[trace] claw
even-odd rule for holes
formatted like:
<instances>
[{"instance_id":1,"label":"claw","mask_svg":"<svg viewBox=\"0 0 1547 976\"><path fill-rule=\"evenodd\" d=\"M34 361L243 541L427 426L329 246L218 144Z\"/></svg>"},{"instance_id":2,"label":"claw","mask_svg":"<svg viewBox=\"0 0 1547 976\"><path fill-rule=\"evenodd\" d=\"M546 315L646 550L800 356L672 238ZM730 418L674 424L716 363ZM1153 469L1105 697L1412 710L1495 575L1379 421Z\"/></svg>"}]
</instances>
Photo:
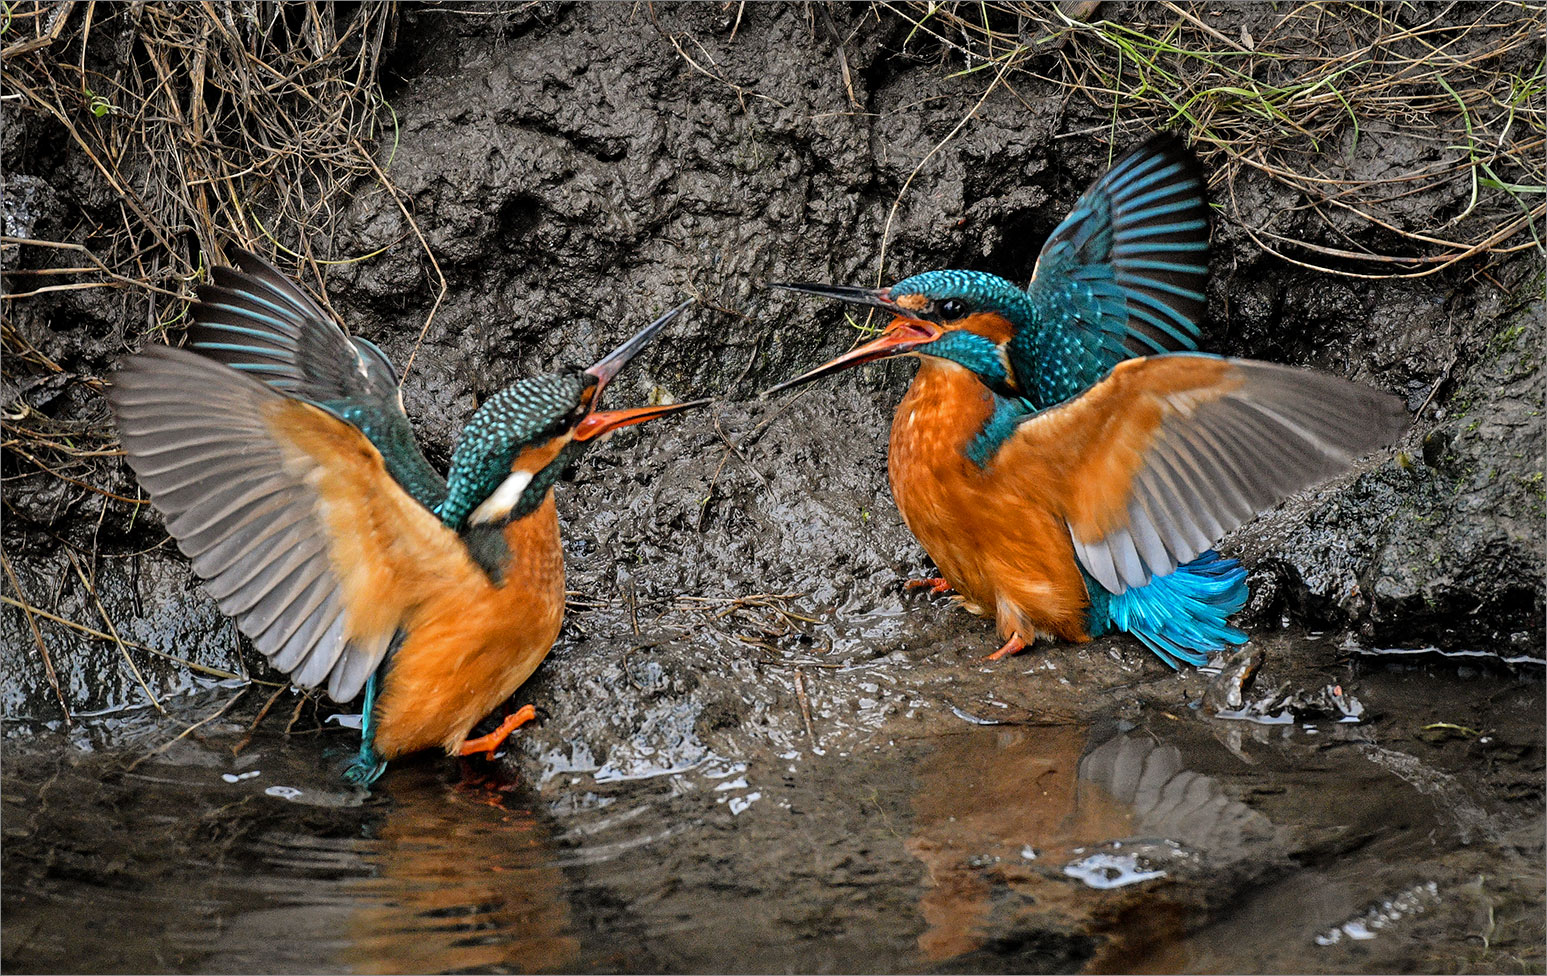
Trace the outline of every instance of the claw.
<instances>
[{"instance_id":1,"label":"claw","mask_svg":"<svg viewBox=\"0 0 1547 976\"><path fill-rule=\"evenodd\" d=\"M924 588L928 588L932 594L947 594L954 588L944 577L931 577L929 578L911 579L906 581L905 586L906 590L914 590Z\"/></svg>"}]
</instances>

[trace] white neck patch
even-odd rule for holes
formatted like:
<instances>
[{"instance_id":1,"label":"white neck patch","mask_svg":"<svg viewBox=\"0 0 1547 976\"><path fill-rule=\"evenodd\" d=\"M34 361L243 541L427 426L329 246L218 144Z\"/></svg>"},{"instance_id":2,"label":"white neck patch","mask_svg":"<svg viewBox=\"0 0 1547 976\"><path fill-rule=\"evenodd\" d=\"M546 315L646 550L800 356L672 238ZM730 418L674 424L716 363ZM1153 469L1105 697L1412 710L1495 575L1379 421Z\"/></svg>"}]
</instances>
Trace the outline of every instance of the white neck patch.
<instances>
[{"instance_id":1,"label":"white neck patch","mask_svg":"<svg viewBox=\"0 0 1547 976\"><path fill-rule=\"evenodd\" d=\"M524 491L533 479L535 473L523 470L514 470L504 480L469 516L469 523L480 524L504 519L516 505Z\"/></svg>"}]
</instances>

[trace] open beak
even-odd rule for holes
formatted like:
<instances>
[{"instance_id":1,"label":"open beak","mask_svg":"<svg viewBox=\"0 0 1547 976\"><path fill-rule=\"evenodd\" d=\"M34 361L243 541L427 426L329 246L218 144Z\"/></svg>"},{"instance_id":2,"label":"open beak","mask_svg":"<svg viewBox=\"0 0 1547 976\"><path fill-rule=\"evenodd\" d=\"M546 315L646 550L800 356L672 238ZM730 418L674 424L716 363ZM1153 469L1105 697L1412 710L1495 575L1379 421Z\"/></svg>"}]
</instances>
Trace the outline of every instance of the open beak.
<instances>
[{"instance_id":1,"label":"open beak","mask_svg":"<svg viewBox=\"0 0 1547 976\"><path fill-rule=\"evenodd\" d=\"M889 289L874 289L852 286L843 286L806 282L770 283L767 287L801 293L849 303L877 307L896 312L898 306L890 300Z\"/></svg>"},{"instance_id":2,"label":"open beak","mask_svg":"<svg viewBox=\"0 0 1547 976\"><path fill-rule=\"evenodd\" d=\"M939 325L925 320L897 317L877 338L854 349L813 370L764 391L764 397L794 386L862 364L891 358L907 354L938 339L945 332Z\"/></svg>"},{"instance_id":3,"label":"open beak","mask_svg":"<svg viewBox=\"0 0 1547 976\"><path fill-rule=\"evenodd\" d=\"M616 374L640 351L649 344L660 330L695 301L691 298L674 307L646 326L602 359L587 369L585 373L594 377L598 381L591 399L592 403L598 402L601 392Z\"/></svg>"},{"instance_id":4,"label":"open beak","mask_svg":"<svg viewBox=\"0 0 1547 976\"><path fill-rule=\"evenodd\" d=\"M679 403L667 404L628 409L594 412L587 415L575 428L572 440L585 441L597 438L616 429L641 423L662 416L700 406L713 402L710 398Z\"/></svg>"},{"instance_id":5,"label":"open beak","mask_svg":"<svg viewBox=\"0 0 1547 976\"><path fill-rule=\"evenodd\" d=\"M689 299L669 310L627 340L597 363L585 370L586 374L595 377L597 381L588 403L592 405L599 403L602 391L615 375L640 351L652 341L659 331L693 303L694 299ZM591 412L576 425L572 438L575 442L592 440L617 429L645 422L658 417L710 403L710 398L692 401L628 409Z\"/></svg>"}]
</instances>

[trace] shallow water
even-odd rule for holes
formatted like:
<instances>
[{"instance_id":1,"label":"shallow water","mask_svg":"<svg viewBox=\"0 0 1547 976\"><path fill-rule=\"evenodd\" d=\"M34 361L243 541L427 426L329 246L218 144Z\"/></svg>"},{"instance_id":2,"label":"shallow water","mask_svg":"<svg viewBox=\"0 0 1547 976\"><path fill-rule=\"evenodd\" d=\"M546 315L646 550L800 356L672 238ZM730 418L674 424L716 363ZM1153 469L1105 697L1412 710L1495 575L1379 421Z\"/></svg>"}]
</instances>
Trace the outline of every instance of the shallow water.
<instances>
[{"instance_id":1,"label":"shallow water","mask_svg":"<svg viewBox=\"0 0 1547 976\"><path fill-rule=\"evenodd\" d=\"M4 959L8 971L403 972L478 971L1184 971L1527 970L1541 968L1541 685L1534 677L1440 665L1376 666L1359 679L1370 720L1267 725L1214 719L1149 695L1069 720L1038 721L961 678L949 703L918 700L885 716L875 702L890 697L885 664L855 670L859 735L843 737L829 718L827 746L725 756L691 738L660 749L649 736L600 760L578 743L525 756L523 781L505 792L464 780L460 764L434 757L397 764L369 795L338 780L353 734L330 723L291 737L271 718L235 756L257 709L241 703L177 740L177 732L226 704L233 692L217 689L179 703L179 720L140 714L106 717L66 735L10 726L5 744ZM1482 703L1496 709L1483 735L1413 727Z\"/></svg>"}]
</instances>

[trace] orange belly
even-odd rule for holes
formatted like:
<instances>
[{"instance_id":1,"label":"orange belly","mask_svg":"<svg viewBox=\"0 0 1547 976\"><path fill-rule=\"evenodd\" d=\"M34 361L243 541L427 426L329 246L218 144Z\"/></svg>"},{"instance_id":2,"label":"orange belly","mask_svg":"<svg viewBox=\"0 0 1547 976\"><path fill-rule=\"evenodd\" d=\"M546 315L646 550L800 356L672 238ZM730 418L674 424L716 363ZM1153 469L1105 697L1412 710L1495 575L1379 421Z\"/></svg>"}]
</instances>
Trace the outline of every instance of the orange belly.
<instances>
[{"instance_id":1,"label":"orange belly","mask_svg":"<svg viewBox=\"0 0 1547 976\"><path fill-rule=\"evenodd\" d=\"M533 672L550 650L561 625L564 597L564 569L555 507L551 491L537 510L510 524L503 533L512 555L503 584L457 589L413 610L406 625L408 636L389 661L375 709L375 750L385 759L437 745L453 754L477 722L508 698Z\"/></svg>"},{"instance_id":2,"label":"orange belly","mask_svg":"<svg viewBox=\"0 0 1547 976\"><path fill-rule=\"evenodd\" d=\"M975 611L994 616L1002 637L1017 633L1029 643L1039 630L1065 640L1084 641L1088 597L1059 504L1046 492L1064 481L1051 462L1044 478L1035 471L1019 470L1011 491L993 461L981 469L965 452L993 411L993 396L965 369L947 361L924 357L917 377L898 408L890 434L889 473L893 495L906 523L951 585Z\"/></svg>"}]
</instances>

